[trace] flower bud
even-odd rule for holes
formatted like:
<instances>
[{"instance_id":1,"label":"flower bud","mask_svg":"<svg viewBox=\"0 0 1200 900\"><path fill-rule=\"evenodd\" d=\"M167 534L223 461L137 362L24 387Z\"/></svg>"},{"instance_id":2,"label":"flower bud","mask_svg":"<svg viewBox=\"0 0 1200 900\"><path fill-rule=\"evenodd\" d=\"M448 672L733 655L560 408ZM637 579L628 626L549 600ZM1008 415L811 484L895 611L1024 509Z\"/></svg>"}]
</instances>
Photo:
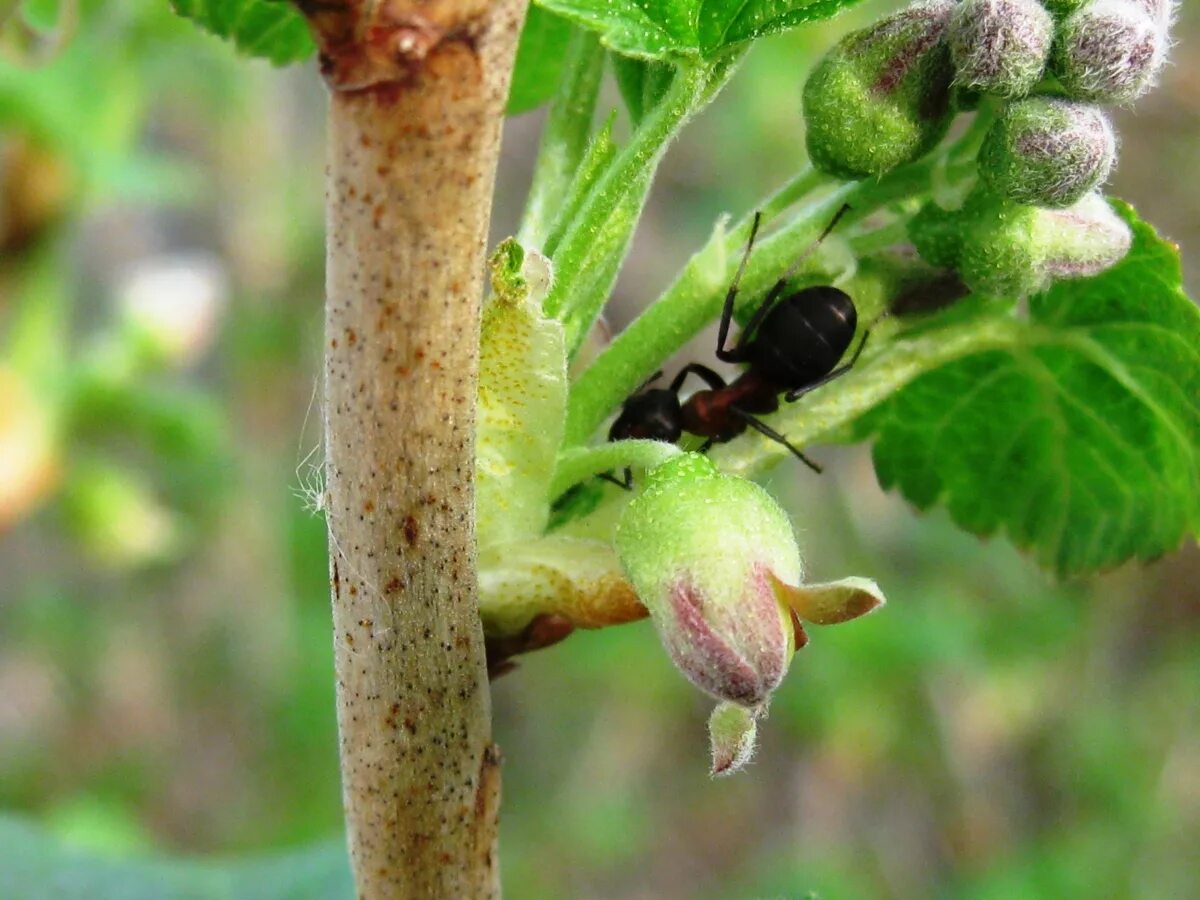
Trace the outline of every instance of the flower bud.
<instances>
[{"instance_id":1,"label":"flower bud","mask_svg":"<svg viewBox=\"0 0 1200 900\"><path fill-rule=\"evenodd\" d=\"M1067 94L1073 98L1104 103L1124 104L1132 102L1149 90L1165 60L1169 42L1164 12L1162 25L1138 0L1093 0L1060 22L1052 59L1053 68Z\"/></svg>"},{"instance_id":2,"label":"flower bud","mask_svg":"<svg viewBox=\"0 0 1200 900\"><path fill-rule=\"evenodd\" d=\"M707 457L688 453L652 470L643 493L632 501L620 520L616 536L617 551L640 600L648 608L671 659L696 686L718 698L754 707L764 702L784 676L795 644L791 618L776 596L775 581L799 583L802 567L798 546L786 515L762 488L746 480L720 475Z\"/></svg>"},{"instance_id":3,"label":"flower bud","mask_svg":"<svg viewBox=\"0 0 1200 900\"><path fill-rule=\"evenodd\" d=\"M1054 21L1037 0L964 0L954 10L948 32L948 41L955 68L956 85L1006 97L1022 97L1029 93L1042 77L1052 43L1054 32Z\"/></svg>"},{"instance_id":4,"label":"flower bud","mask_svg":"<svg viewBox=\"0 0 1200 900\"><path fill-rule=\"evenodd\" d=\"M994 190L1016 203L1054 207L1070 206L1106 180L1116 157L1116 140L1110 120L1101 109L1093 105L1046 97L1034 97L1009 105L987 134L979 158L980 175Z\"/></svg>"},{"instance_id":5,"label":"flower bud","mask_svg":"<svg viewBox=\"0 0 1200 900\"><path fill-rule=\"evenodd\" d=\"M937 203L930 201L908 223L908 235L921 257L931 265L948 269L957 267L962 246L961 225L957 212L942 209Z\"/></svg>"},{"instance_id":6,"label":"flower bud","mask_svg":"<svg viewBox=\"0 0 1200 900\"><path fill-rule=\"evenodd\" d=\"M819 170L851 180L881 174L925 154L944 136L951 118L950 87L953 71L944 37L954 4L951 0L923 0L846 37L819 62L807 81L803 95L809 157Z\"/></svg>"},{"instance_id":7,"label":"flower bud","mask_svg":"<svg viewBox=\"0 0 1200 900\"><path fill-rule=\"evenodd\" d=\"M647 607L670 657L690 681L713 696L749 708L760 707L783 678L794 650L808 641L799 619L825 624L846 621L877 608L884 601L873 582L852 578L826 585L801 585L802 563L793 531L785 513L761 487L738 477L721 475L706 457L691 452L673 458L649 472L644 491L629 504L619 522L615 543L621 562L642 603Z\"/></svg>"},{"instance_id":8,"label":"flower bud","mask_svg":"<svg viewBox=\"0 0 1200 900\"><path fill-rule=\"evenodd\" d=\"M1072 206L1062 209L1048 209L1014 204L986 192L978 192L969 199L962 213L964 239L959 261L959 270L964 280L974 291L988 295L1009 297L1024 296L1044 289L1055 279L1093 276L1105 270L1123 258L1130 246L1131 235L1128 227L1098 193L1089 194Z\"/></svg>"}]
</instances>

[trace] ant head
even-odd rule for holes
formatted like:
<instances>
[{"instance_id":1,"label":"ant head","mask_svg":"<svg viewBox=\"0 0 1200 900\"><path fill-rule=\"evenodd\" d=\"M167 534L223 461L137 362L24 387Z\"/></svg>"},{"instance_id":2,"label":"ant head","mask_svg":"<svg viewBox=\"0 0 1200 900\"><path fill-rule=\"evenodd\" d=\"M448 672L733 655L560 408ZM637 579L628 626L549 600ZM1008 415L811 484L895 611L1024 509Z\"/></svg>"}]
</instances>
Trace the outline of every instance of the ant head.
<instances>
[{"instance_id":1,"label":"ant head","mask_svg":"<svg viewBox=\"0 0 1200 900\"><path fill-rule=\"evenodd\" d=\"M682 434L681 419L681 406L677 396L672 390L657 388L636 394L626 400L620 413L610 429L609 440L646 439L672 443L678 442Z\"/></svg>"},{"instance_id":2,"label":"ant head","mask_svg":"<svg viewBox=\"0 0 1200 900\"><path fill-rule=\"evenodd\" d=\"M783 299L767 315L754 336L750 350L751 366L777 385L790 389L803 387L831 372L852 342L857 326L857 311L851 297L833 286L814 286L799 291Z\"/></svg>"}]
</instances>

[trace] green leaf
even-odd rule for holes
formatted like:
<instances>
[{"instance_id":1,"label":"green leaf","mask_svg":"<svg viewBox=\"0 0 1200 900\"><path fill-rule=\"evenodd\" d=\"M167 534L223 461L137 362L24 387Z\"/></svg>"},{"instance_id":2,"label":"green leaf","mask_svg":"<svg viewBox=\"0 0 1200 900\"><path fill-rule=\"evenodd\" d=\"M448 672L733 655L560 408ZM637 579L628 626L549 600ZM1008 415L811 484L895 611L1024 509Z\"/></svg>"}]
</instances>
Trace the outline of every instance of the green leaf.
<instances>
[{"instance_id":1,"label":"green leaf","mask_svg":"<svg viewBox=\"0 0 1200 900\"><path fill-rule=\"evenodd\" d=\"M193 20L212 33L233 42L240 52L264 58L279 66L308 58L315 51L307 25L302 15L289 3L284 0L170 0L176 12Z\"/></svg>"},{"instance_id":2,"label":"green leaf","mask_svg":"<svg viewBox=\"0 0 1200 900\"><path fill-rule=\"evenodd\" d=\"M218 862L169 860L115 859L66 847L50 836L16 819L0 817L0 897L28 900L348 900L355 895L343 842L278 854L265 858Z\"/></svg>"},{"instance_id":3,"label":"green leaf","mask_svg":"<svg viewBox=\"0 0 1200 900\"><path fill-rule=\"evenodd\" d=\"M679 58L712 58L731 46L759 37L780 32L813 20L828 18L859 0L536 0L540 5L601 33L604 44L619 53L648 59Z\"/></svg>"},{"instance_id":4,"label":"green leaf","mask_svg":"<svg viewBox=\"0 0 1200 900\"><path fill-rule=\"evenodd\" d=\"M881 484L897 488L920 509L943 503L959 525L982 536L1002 530L1064 576L1095 571L1132 559L1149 560L1177 546L1200 522L1200 311L1182 292L1178 252L1123 205L1118 209L1134 228L1134 246L1124 261L1104 274L1087 280L1063 281L1030 300L1029 317L1012 348L970 354L919 376L863 421L878 437L873 456Z\"/></svg>"},{"instance_id":5,"label":"green leaf","mask_svg":"<svg viewBox=\"0 0 1200 900\"><path fill-rule=\"evenodd\" d=\"M515 115L534 109L552 98L560 85L568 46L574 26L566 19L537 6L531 6L528 11L518 47L507 107L507 115Z\"/></svg>"}]
</instances>

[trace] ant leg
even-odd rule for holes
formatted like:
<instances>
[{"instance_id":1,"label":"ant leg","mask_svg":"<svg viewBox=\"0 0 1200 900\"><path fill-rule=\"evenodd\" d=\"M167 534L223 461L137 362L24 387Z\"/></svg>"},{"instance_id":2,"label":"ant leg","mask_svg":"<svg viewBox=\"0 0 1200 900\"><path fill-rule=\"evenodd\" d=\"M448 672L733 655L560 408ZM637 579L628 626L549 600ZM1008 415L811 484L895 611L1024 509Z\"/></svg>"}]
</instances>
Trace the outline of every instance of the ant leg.
<instances>
[{"instance_id":1,"label":"ant leg","mask_svg":"<svg viewBox=\"0 0 1200 900\"><path fill-rule=\"evenodd\" d=\"M821 466L810 459L802 452L787 440L787 438L754 416L735 406L730 408L732 412L744 421L751 427L768 438L784 446L795 456L816 473L820 474L824 471Z\"/></svg>"},{"instance_id":2,"label":"ant leg","mask_svg":"<svg viewBox=\"0 0 1200 900\"><path fill-rule=\"evenodd\" d=\"M633 486L632 468L626 467L623 473L623 480L618 479L610 472L599 473L596 477L613 484L625 490L631 491Z\"/></svg>"},{"instance_id":3,"label":"ant leg","mask_svg":"<svg viewBox=\"0 0 1200 900\"><path fill-rule=\"evenodd\" d=\"M698 448L695 452L703 454L708 452L709 449L714 445L715 441L711 439L706 440L702 446Z\"/></svg>"},{"instance_id":4,"label":"ant leg","mask_svg":"<svg viewBox=\"0 0 1200 900\"><path fill-rule=\"evenodd\" d=\"M805 261L812 256L837 225L844 215L851 210L850 204L843 204L834 215L829 223L815 240L793 263L783 277L783 281L790 280Z\"/></svg>"},{"instance_id":5,"label":"ant leg","mask_svg":"<svg viewBox=\"0 0 1200 900\"><path fill-rule=\"evenodd\" d=\"M738 269L726 295L720 320L716 356L724 362L735 362L740 361L736 348L731 351L725 349L733 314L735 300L739 289L740 281L746 269L761 220L761 212L755 212L749 238L746 249Z\"/></svg>"},{"instance_id":6,"label":"ant leg","mask_svg":"<svg viewBox=\"0 0 1200 900\"><path fill-rule=\"evenodd\" d=\"M842 376L851 370L857 361L864 348L870 333L870 330L864 332L862 339L848 362L832 371L820 379L808 385L787 392L785 396L786 402L794 402L805 394Z\"/></svg>"},{"instance_id":7,"label":"ant leg","mask_svg":"<svg viewBox=\"0 0 1200 900\"><path fill-rule=\"evenodd\" d=\"M688 374L695 374L707 383L712 390L719 390L726 387L726 382L720 375L711 369L699 363L689 363L682 368L670 385L670 390L674 393L678 393L682 386Z\"/></svg>"}]
</instances>

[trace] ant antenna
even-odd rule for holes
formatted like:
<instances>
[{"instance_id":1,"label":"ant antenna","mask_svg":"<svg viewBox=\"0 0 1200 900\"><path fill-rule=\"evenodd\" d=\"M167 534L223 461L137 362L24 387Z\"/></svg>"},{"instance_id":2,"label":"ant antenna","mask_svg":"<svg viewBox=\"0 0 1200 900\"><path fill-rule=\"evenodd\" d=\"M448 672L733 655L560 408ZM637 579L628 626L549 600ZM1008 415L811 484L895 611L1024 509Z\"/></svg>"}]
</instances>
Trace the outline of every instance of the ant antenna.
<instances>
[{"instance_id":1,"label":"ant antenna","mask_svg":"<svg viewBox=\"0 0 1200 900\"><path fill-rule=\"evenodd\" d=\"M815 253L826 238L830 235L844 215L851 210L851 205L843 204L838 210L825 228L812 244L794 262L782 277L781 281L785 282L791 279L799 269L801 265Z\"/></svg>"}]
</instances>

